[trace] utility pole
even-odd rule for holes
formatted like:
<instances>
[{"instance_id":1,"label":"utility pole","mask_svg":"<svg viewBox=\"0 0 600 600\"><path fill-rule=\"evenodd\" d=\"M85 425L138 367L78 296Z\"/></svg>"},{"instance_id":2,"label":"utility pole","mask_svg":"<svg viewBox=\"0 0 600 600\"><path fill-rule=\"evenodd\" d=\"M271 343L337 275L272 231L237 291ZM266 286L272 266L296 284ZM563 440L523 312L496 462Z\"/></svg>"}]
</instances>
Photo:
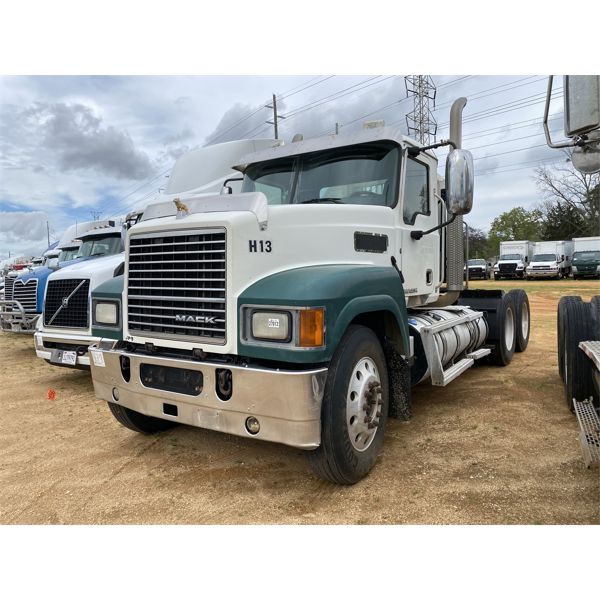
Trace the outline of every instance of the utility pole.
<instances>
[{"instance_id":1,"label":"utility pole","mask_svg":"<svg viewBox=\"0 0 600 600\"><path fill-rule=\"evenodd\" d=\"M100 215L100 211L96 211L92 210L90 212L93 221L97 221L98 220Z\"/></svg>"},{"instance_id":2,"label":"utility pole","mask_svg":"<svg viewBox=\"0 0 600 600\"><path fill-rule=\"evenodd\" d=\"M47 219L47 234L48 248L50 245L50 240L49 223Z\"/></svg>"},{"instance_id":3,"label":"utility pole","mask_svg":"<svg viewBox=\"0 0 600 600\"><path fill-rule=\"evenodd\" d=\"M405 116L409 135L413 132L416 139L423 145L430 145L432 136L434 143L437 130L437 125L430 106L430 101L433 101L433 108L435 108L436 89L431 76L415 75L405 77L405 83L407 95L412 94L414 97L413 111Z\"/></svg>"},{"instance_id":4,"label":"utility pole","mask_svg":"<svg viewBox=\"0 0 600 600\"><path fill-rule=\"evenodd\" d=\"M335 124L335 134L338 135L339 133L339 124L337 121Z\"/></svg>"},{"instance_id":5,"label":"utility pole","mask_svg":"<svg viewBox=\"0 0 600 600\"><path fill-rule=\"evenodd\" d=\"M278 115L277 110L277 103L276 94L272 94L272 104L265 105L266 108L273 108L273 120L269 120L264 123L275 125L274 126L274 135L275 139L279 139L278 134L278 120L286 118L282 115Z\"/></svg>"}]
</instances>

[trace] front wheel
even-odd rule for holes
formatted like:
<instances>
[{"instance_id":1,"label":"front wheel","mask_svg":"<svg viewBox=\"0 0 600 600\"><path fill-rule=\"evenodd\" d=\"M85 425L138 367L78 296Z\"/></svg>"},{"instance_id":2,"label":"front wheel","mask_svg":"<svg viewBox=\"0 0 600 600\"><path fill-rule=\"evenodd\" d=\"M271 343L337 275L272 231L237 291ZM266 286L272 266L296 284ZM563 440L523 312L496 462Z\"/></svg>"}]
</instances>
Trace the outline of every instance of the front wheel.
<instances>
[{"instance_id":1,"label":"front wheel","mask_svg":"<svg viewBox=\"0 0 600 600\"><path fill-rule=\"evenodd\" d=\"M316 475L337 484L348 485L354 484L367 475L374 466L383 443L384 433L388 415L389 397L388 375L384 354L378 339L371 330L363 326L351 325L343 336L330 364L326 383L321 415L321 446L309 454L309 460Z\"/></svg>"}]
</instances>

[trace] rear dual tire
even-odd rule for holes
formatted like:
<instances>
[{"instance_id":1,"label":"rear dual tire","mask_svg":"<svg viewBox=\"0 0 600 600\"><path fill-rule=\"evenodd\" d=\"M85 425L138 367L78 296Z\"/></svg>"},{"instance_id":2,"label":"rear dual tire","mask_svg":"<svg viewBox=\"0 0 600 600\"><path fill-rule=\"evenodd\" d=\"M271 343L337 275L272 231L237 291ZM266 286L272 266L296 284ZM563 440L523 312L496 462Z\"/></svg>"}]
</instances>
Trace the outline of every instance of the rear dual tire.
<instances>
[{"instance_id":1,"label":"rear dual tire","mask_svg":"<svg viewBox=\"0 0 600 600\"><path fill-rule=\"evenodd\" d=\"M505 366L510 363L514 354L516 345L517 325L516 307L514 301L514 296L509 293L505 293L502 297L497 310L497 317L498 339L495 343L490 355L490 363L500 366Z\"/></svg>"},{"instance_id":2,"label":"rear dual tire","mask_svg":"<svg viewBox=\"0 0 600 600\"><path fill-rule=\"evenodd\" d=\"M512 289L507 294L512 296L515 309L516 321L515 326L516 330L515 351L522 352L527 348L530 335L530 307L528 297L525 291L521 289Z\"/></svg>"},{"instance_id":3,"label":"rear dual tire","mask_svg":"<svg viewBox=\"0 0 600 600\"><path fill-rule=\"evenodd\" d=\"M574 412L573 400L582 401L595 395L592 362L579 347L579 343L583 341L600 341L600 296L595 296L590 303L583 302L580 297L563 297L560 302L557 315L559 371L564 381L565 393L565 400L568 408ZM596 395L596 405L598 400Z\"/></svg>"}]
</instances>

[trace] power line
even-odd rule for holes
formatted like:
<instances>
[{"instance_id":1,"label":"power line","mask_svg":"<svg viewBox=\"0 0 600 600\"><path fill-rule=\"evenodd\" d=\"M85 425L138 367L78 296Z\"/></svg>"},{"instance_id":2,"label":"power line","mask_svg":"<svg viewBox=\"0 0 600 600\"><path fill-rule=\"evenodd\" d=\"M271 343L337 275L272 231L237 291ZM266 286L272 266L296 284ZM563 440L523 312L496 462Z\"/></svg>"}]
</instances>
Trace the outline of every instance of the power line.
<instances>
[{"instance_id":1,"label":"power line","mask_svg":"<svg viewBox=\"0 0 600 600\"><path fill-rule=\"evenodd\" d=\"M292 93L287 92L279 96L279 100L284 100L305 90L321 84L328 80L333 79L334 75L328 76L321 80L306 86Z\"/></svg>"},{"instance_id":2,"label":"power line","mask_svg":"<svg viewBox=\"0 0 600 600\"><path fill-rule=\"evenodd\" d=\"M316 108L332 101L366 88L379 85L396 76L388 76L378 81L372 81L373 79L377 79L382 76L376 76L363 81L330 95L308 104L297 108L291 115L289 113L285 116L287 120L292 119L298 115L314 108ZM261 131L251 137L253 138L267 130L263 126ZM249 133L257 129L257 127ZM358 96L363 94L358 94Z\"/></svg>"},{"instance_id":3,"label":"power line","mask_svg":"<svg viewBox=\"0 0 600 600\"><path fill-rule=\"evenodd\" d=\"M315 79L318 79L322 76L317 76L316 78L311 79L307 82L304 82L308 85L301 84L293 88L278 97L281 100L288 98L314 86L319 85L336 76L328 76L320 81L314 82ZM258 113L266 107L264 103L255 110L249 113L234 123L215 137L211 139L211 143L214 143L223 137L227 133L233 130L239 125ZM241 134L240 139L245 137L245 134ZM299 87L302 89L297 89Z\"/></svg>"},{"instance_id":4,"label":"power line","mask_svg":"<svg viewBox=\"0 0 600 600\"><path fill-rule=\"evenodd\" d=\"M288 119L293 117L306 111L344 96L349 93L353 93L358 90L353 88L363 89L377 83L382 83L386 80L395 76L386 77L377 82L372 81L379 78L382 76L373 76L336 92L323 97L296 108L288 111L286 115Z\"/></svg>"}]
</instances>

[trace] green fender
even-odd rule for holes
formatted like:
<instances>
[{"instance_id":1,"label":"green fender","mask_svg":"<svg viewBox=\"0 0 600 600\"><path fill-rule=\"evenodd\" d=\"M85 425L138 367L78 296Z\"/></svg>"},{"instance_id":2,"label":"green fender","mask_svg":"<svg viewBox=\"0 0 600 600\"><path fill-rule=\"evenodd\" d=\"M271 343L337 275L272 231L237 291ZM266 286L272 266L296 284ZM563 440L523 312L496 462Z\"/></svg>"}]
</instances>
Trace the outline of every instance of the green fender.
<instances>
[{"instance_id":1,"label":"green fender","mask_svg":"<svg viewBox=\"0 0 600 600\"><path fill-rule=\"evenodd\" d=\"M93 301L98 299L109 300L118 300L121 306L122 294L124 287L124 275L120 275L108 280L94 288L91 294L93 307ZM119 309L120 319L120 328L104 328L93 325L93 314L92 317L92 336L120 340L122 340L123 312Z\"/></svg>"},{"instance_id":2,"label":"green fender","mask_svg":"<svg viewBox=\"0 0 600 600\"><path fill-rule=\"evenodd\" d=\"M409 345L407 317L403 287L398 272L392 267L380 267L369 265L325 265L297 268L271 275L252 284L241 293L238 299L238 316L243 305L303 307L325 307L325 347L313 350L296 349L283 347L256 346L245 343L238 327L239 354L249 357L295 363L321 363L330 361L337 346L347 328L355 318L375 312L385 311L392 315L397 325L402 347L406 350Z\"/></svg>"}]
</instances>

